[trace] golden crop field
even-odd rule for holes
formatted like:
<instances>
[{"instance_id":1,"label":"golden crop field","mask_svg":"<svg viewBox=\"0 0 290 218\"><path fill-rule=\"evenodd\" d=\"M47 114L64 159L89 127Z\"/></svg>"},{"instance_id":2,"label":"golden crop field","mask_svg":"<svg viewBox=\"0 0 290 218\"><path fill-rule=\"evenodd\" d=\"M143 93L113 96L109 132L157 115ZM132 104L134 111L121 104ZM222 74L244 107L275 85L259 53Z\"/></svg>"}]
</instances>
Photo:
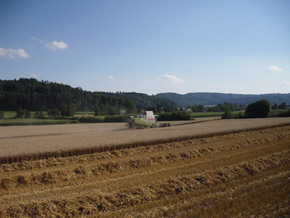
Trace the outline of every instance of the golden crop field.
<instances>
[{"instance_id":1,"label":"golden crop field","mask_svg":"<svg viewBox=\"0 0 290 218\"><path fill-rule=\"evenodd\" d=\"M170 128L135 130L124 129L120 124L109 124L102 127L97 125L88 126L74 125L56 126L51 130L28 131L24 134L19 130L6 136L0 131L1 164L0 169L0 217L252 217L286 217L290 215L289 201L290 197L290 122L288 118L278 119L225 120L197 121L195 123L176 123ZM14 156L5 149L9 145L23 152L15 151ZM68 150L74 148L74 153ZM52 145L49 149L44 147ZM41 155L35 155L40 151Z\"/></svg>"}]
</instances>

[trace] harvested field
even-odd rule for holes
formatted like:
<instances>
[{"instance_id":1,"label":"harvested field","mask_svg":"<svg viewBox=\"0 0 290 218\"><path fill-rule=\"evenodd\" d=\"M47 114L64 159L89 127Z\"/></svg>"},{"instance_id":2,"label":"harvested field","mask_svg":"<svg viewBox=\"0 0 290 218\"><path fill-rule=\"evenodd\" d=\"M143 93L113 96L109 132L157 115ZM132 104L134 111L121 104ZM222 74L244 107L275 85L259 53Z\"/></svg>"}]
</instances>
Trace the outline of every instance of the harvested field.
<instances>
[{"instance_id":1,"label":"harvested field","mask_svg":"<svg viewBox=\"0 0 290 218\"><path fill-rule=\"evenodd\" d=\"M262 128L268 126L276 126L290 124L290 118L249 119L237 120L206 120L202 119L192 122L175 122L173 126L169 128L131 130L126 127L124 123L86 124L59 125L47 126L30 126L26 127L18 126L0 127L0 145L1 151L0 158L23 155L38 154L45 154L56 152L63 156L81 154L81 150L87 153L95 152L102 147L111 147L123 145L125 146L135 146L180 140L194 137L198 137L207 134L212 136L227 132L236 132L248 129ZM76 151L67 155L64 151L72 151ZM187 125L179 125L186 123L190 123Z\"/></svg>"},{"instance_id":2,"label":"harvested field","mask_svg":"<svg viewBox=\"0 0 290 218\"><path fill-rule=\"evenodd\" d=\"M290 198L290 119L263 119L243 120L235 120L236 127L230 121L218 120L181 125L151 130L121 130L117 128L100 132L76 132L72 134L42 134L26 137L20 134L13 137L4 137L0 135L0 147L5 142L22 143L21 145L35 141L34 145L51 142L56 150L67 141L76 145L91 135L91 146L95 145L99 146L97 138L105 142L104 134L107 138L108 144L117 145L115 137L120 137L118 142L125 146L115 146L116 150L112 149L95 150L91 153L77 156L73 155L49 157L44 156L34 160L14 159L10 162L2 163L0 167L0 217L136 217L285 217L290 216L289 202ZM121 136L123 132L136 146L129 146L129 141L124 143ZM210 131L210 126L214 126L218 130ZM138 135L143 139L136 142ZM145 138L150 133L153 138Z\"/></svg>"}]
</instances>

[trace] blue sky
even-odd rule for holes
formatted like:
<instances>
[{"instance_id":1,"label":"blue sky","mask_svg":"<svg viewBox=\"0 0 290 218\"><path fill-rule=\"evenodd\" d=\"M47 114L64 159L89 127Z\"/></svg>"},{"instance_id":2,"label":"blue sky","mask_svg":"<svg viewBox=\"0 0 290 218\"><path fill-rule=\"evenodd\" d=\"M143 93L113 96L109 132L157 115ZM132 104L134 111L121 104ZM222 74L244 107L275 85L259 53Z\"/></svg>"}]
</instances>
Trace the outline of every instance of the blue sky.
<instances>
[{"instance_id":1,"label":"blue sky","mask_svg":"<svg viewBox=\"0 0 290 218\"><path fill-rule=\"evenodd\" d=\"M35 78L39 80L61 83L91 91L128 92L138 92L150 95L165 92L174 92L182 94L193 92L213 92L247 94L282 93L290 93L290 0L206 0L202 1L144 0L119 0L49 1L30 1L0 0L0 79Z\"/></svg>"}]
</instances>

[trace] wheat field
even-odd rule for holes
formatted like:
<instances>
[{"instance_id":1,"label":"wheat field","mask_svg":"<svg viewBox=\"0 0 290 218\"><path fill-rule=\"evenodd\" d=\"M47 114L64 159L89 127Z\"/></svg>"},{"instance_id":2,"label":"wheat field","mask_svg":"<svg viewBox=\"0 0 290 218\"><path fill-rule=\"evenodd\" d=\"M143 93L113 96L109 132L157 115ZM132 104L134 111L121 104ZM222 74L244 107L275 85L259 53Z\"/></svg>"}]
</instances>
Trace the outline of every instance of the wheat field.
<instances>
[{"instance_id":1,"label":"wheat field","mask_svg":"<svg viewBox=\"0 0 290 218\"><path fill-rule=\"evenodd\" d=\"M191 122L185 121L172 122L173 125L169 128L146 129L134 130L132 131L127 128L124 123L87 124L56 125L46 126L16 126L0 127L0 146L1 150L0 157L11 156L36 154L54 152L70 151L80 149L82 150L106 146L114 146L122 144L126 145L131 144L147 144L161 141L180 140L186 138L196 137L200 135L208 134L213 135L226 132L240 131L242 130L259 128L267 126L275 126L290 123L290 117L286 118L251 119L231 120L216 120L213 118L205 119L201 118ZM187 125L181 125L185 123L190 123Z\"/></svg>"},{"instance_id":2,"label":"wheat field","mask_svg":"<svg viewBox=\"0 0 290 218\"><path fill-rule=\"evenodd\" d=\"M114 124L105 131L100 126L98 130L91 129L86 132L81 129L72 133L65 133L66 129L60 134L40 132L32 136L31 132L24 136L19 133L10 137L0 136L0 146L9 141L18 142L18 146L35 141L32 146L47 144L50 138L54 149L58 149L66 143L77 143L73 146L103 146L107 139L107 145L101 149L93 149L87 154L64 155L61 152L54 156L44 155L29 160L17 159L0 165L0 217L252 217L286 217L290 215L289 201L290 191L290 119L260 119L229 121L219 120L203 121L187 124L180 122L169 128L142 130L130 130L119 128L118 124ZM32 149L26 152L27 158L30 151L32 156L37 149ZM85 140L90 135L91 144ZM114 149L110 149L110 145L115 145ZM78 144L83 140L85 145ZM98 138L103 143L98 143Z\"/></svg>"}]
</instances>

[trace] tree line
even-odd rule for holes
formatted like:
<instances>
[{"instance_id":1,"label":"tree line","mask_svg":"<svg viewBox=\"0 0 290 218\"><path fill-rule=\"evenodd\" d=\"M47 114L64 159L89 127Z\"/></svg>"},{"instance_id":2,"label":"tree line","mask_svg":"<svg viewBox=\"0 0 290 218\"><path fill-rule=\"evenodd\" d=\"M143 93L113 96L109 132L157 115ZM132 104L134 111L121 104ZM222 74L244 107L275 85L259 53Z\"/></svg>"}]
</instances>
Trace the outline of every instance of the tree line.
<instances>
[{"instance_id":1,"label":"tree line","mask_svg":"<svg viewBox=\"0 0 290 218\"><path fill-rule=\"evenodd\" d=\"M119 92L115 93L97 92L84 91L81 87L73 88L68 85L45 81L40 81L33 79L20 78L19 80L0 80L0 111L8 111L10 110L17 111L20 107L28 111L48 111L48 114L68 116L77 111L94 111L96 115L113 115L120 114L121 109L129 113L134 113L138 109L143 109L149 106L155 106L159 104L164 107L176 104L174 102L163 98L158 98L144 94L136 93L123 93Z\"/></svg>"},{"instance_id":2,"label":"tree line","mask_svg":"<svg viewBox=\"0 0 290 218\"><path fill-rule=\"evenodd\" d=\"M42 116L42 111L47 111L47 114L53 116L73 116L75 112L88 111L94 111L95 116L102 115L116 115L120 114L122 110L132 114L137 113L141 110L147 110L154 111L154 113L169 112L177 111L177 104L169 99L146 95L146 94L131 92L118 92L114 93L108 92L97 92L83 91L80 87L74 88L68 85L45 81L39 81L32 78L30 79L22 78L18 80L0 80L0 111L19 111L19 117L24 116L29 117L29 111L37 111L36 115ZM247 105L243 104L234 104L227 102L215 105L216 106L192 105L187 106L194 112L225 112L226 110L235 111L241 111L246 109ZM287 106L284 101L281 105L274 104L271 109L285 109ZM3 117L3 113L0 113L0 118ZM184 109L181 106L179 110Z\"/></svg>"},{"instance_id":3,"label":"tree line","mask_svg":"<svg viewBox=\"0 0 290 218\"><path fill-rule=\"evenodd\" d=\"M243 110L248 106L244 104L236 104L238 103L233 104L228 102L224 102L217 105L211 106L205 106L201 104L199 105L190 105L186 108L192 110L192 112L226 112L224 111L228 108L232 111L241 111Z\"/></svg>"},{"instance_id":4,"label":"tree line","mask_svg":"<svg viewBox=\"0 0 290 218\"><path fill-rule=\"evenodd\" d=\"M246 108L244 114L240 113L237 115L232 115L231 112L232 112L230 107L226 107L225 112L222 116L222 119L242 118L264 118L268 116L270 112L270 109L272 108L272 110L281 109L285 109L287 108L287 104L284 102L279 105L279 106L276 104L273 106L272 107L271 106L270 102L264 99L249 104ZM273 115L275 116L278 117L285 117L290 116L290 109L287 111L278 112L277 114Z\"/></svg>"}]
</instances>

